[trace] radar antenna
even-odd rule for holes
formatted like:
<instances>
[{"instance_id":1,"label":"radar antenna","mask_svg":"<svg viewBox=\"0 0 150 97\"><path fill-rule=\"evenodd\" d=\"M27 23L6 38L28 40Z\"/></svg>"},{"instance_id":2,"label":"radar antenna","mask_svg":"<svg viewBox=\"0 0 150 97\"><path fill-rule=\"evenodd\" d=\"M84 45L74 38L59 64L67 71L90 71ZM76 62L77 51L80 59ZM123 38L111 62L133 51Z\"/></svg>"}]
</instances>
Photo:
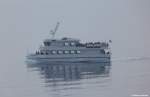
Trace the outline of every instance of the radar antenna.
<instances>
[{"instance_id":1,"label":"radar antenna","mask_svg":"<svg viewBox=\"0 0 150 97\"><path fill-rule=\"evenodd\" d=\"M54 39L56 32L58 29L60 23L58 21L55 28L55 29L50 31L51 36L52 34L52 39Z\"/></svg>"}]
</instances>

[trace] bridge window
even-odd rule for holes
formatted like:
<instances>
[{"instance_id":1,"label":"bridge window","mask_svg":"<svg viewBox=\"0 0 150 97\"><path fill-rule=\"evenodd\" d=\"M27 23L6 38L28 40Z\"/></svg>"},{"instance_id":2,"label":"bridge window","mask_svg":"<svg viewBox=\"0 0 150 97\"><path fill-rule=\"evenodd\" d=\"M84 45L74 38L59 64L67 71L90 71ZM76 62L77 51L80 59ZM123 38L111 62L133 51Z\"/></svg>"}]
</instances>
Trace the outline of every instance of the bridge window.
<instances>
[{"instance_id":1,"label":"bridge window","mask_svg":"<svg viewBox=\"0 0 150 97\"><path fill-rule=\"evenodd\" d=\"M65 50L67 51L64 51L65 54L69 54L69 51Z\"/></svg>"},{"instance_id":2,"label":"bridge window","mask_svg":"<svg viewBox=\"0 0 150 97\"><path fill-rule=\"evenodd\" d=\"M73 42L71 42L71 46L74 46L76 44Z\"/></svg>"},{"instance_id":3,"label":"bridge window","mask_svg":"<svg viewBox=\"0 0 150 97\"><path fill-rule=\"evenodd\" d=\"M78 55L79 54L82 53L78 50L76 51Z\"/></svg>"},{"instance_id":4,"label":"bridge window","mask_svg":"<svg viewBox=\"0 0 150 97\"><path fill-rule=\"evenodd\" d=\"M64 45L67 46L70 44L67 42L65 42Z\"/></svg>"},{"instance_id":5,"label":"bridge window","mask_svg":"<svg viewBox=\"0 0 150 97\"><path fill-rule=\"evenodd\" d=\"M73 50L71 50L70 53L73 54L76 52Z\"/></svg>"},{"instance_id":6,"label":"bridge window","mask_svg":"<svg viewBox=\"0 0 150 97\"><path fill-rule=\"evenodd\" d=\"M54 50L52 50L52 54L56 54L57 52Z\"/></svg>"},{"instance_id":7,"label":"bridge window","mask_svg":"<svg viewBox=\"0 0 150 97\"><path fill-rule=\"evenodd\" d=\"M64 52L60 50L59 49L58 54L62 54Z\"/></svg>"}]
</instances>

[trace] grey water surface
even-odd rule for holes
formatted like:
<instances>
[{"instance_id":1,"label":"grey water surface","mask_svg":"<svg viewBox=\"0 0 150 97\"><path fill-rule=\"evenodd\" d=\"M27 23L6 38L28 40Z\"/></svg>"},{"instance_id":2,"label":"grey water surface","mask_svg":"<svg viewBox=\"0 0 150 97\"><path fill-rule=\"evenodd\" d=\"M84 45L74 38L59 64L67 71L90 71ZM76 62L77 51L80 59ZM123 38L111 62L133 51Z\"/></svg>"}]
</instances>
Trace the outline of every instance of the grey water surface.
<instances>
[{"instance_id":1,"label":"grey water surface","mask_svg":"<svg viewBox=\"0 0 150 97\"><path fill-rule=\"evenodd\" d=\"M137 58L123 59L115 60L110 63L54 63L38 63L31 61L25 62L22 55L21 59L19 56L15 61L16 56L14 54L15 58L12 57L13 60L3 61L3 68L0 68L0 93L1 97L14 97L18 96L25 97L94 97L129 97L133 95L133 94L146 95L150 95L150 83L149 85L150 79L150 69L149 71L150 65L149 67L150 59L148 58Z\"/></svg>"}]
</instances>

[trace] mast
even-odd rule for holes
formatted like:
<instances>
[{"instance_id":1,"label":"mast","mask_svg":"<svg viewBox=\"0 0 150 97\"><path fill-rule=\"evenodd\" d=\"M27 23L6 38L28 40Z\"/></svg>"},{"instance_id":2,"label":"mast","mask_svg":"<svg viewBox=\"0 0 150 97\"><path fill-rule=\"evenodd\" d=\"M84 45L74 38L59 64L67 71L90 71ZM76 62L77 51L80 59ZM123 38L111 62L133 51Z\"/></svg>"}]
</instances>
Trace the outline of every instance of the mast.
<instances>
[{"instance_id":1,"label":"mast","mask_svg":"<svg viewBox=\"0 0 150 97\"><path fill-rule=\"evenodd\" d=\"M56 38L55 37L56 31L57 31L60 24L58 21L57 23L54 30L51 30L50 33L52 35L52 39Z\"/></svg>"}]
</instances>

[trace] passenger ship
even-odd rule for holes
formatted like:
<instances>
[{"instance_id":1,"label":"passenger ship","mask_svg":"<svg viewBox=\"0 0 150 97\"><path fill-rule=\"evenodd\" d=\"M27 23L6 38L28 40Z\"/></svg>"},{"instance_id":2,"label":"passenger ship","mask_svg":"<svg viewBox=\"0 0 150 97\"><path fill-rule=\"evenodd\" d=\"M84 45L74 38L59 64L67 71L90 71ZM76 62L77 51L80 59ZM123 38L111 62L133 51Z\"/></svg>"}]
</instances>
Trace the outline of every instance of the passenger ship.
<instances>
[{"instance_id":1,"label":"passenger ship","mask_svg":"<svg viewBox=\"0 0 150 97\"><path fill-rule=\"evenodd\" d=\"M30 59L38 61L43 61L48 62L46 61L55 62L110 62L111 58L111 56L110 47L108 42L97 42L81 43L80 40L76 39L70 38L65 37L61 39L55 39L54 36L58 27L59 23L57 23L56 28L52 31L52 39L45 39L42 46L34 53L27 56L28 59Z\"/></svg>"}]
</instances>

